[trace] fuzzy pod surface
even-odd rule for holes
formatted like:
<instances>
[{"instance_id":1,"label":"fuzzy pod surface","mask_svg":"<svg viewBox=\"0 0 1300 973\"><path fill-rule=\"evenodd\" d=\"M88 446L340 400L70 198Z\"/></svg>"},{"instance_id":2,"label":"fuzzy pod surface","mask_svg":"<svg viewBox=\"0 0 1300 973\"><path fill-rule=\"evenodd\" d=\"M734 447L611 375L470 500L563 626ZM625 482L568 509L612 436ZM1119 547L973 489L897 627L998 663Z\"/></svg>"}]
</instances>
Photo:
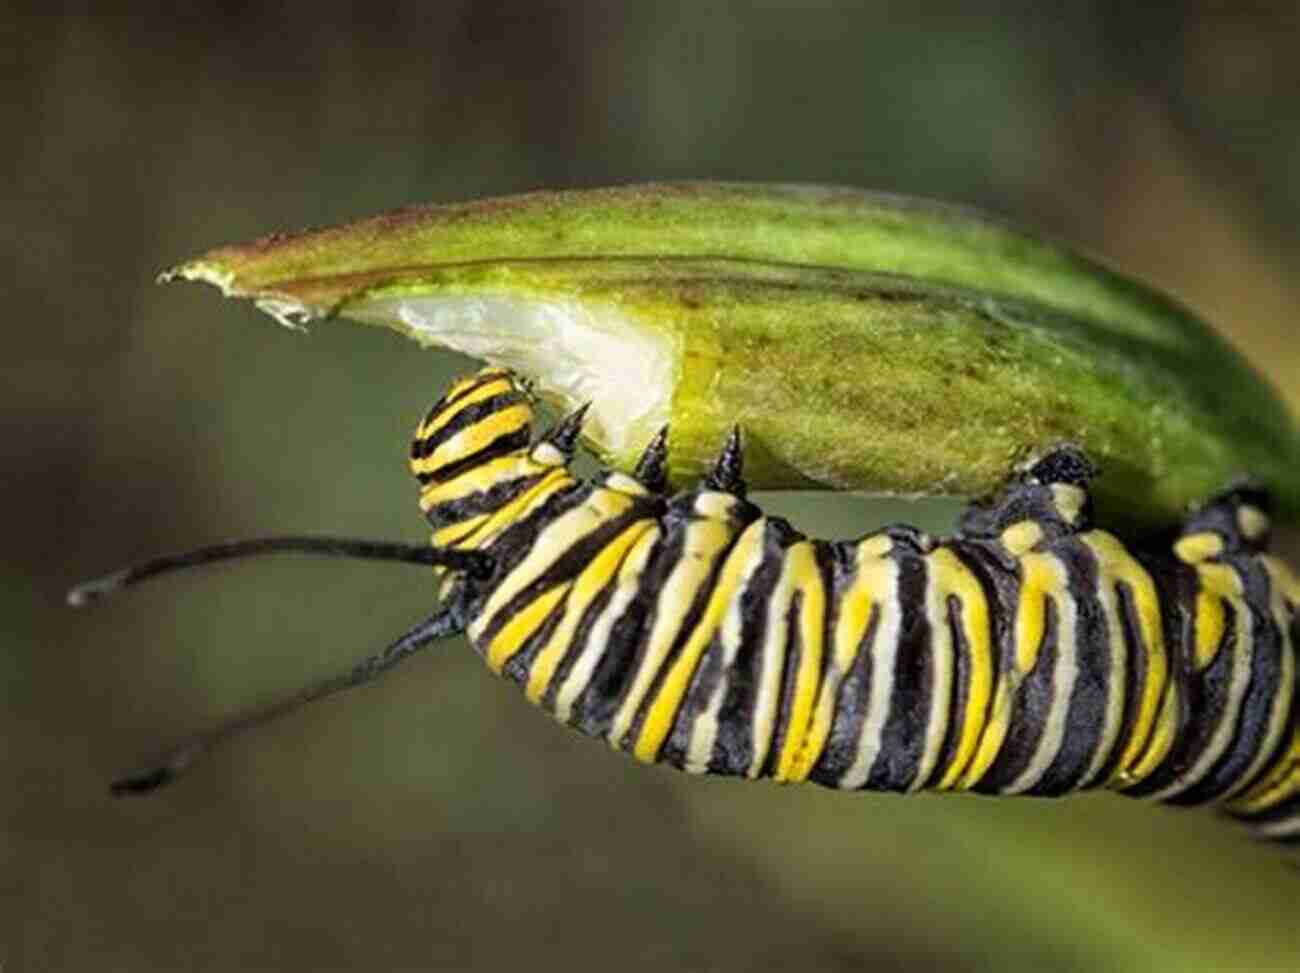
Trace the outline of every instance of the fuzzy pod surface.
<instances>
[{"instance_id":1,"label":"fuzzy pod surface","mask_svg":"<svg viewBox=\"0 0 1300 973\"><path fill-rule=\"evenodd\" d=\"M1174 300L1049 241L967 209L897 196L817 185L684 183L536 193L457 204L413 207L331 228L271 236L206 252L163 276L215 283L227 296L247 298L290 327L333 316L391 327L425 345L447 347L517 370L560 410L591 402L584 436L598 457L625 471L661 425L671 426L670 476L683 484L706 470L728 430L738 422L745 433L746 477L753 489L824 488L880 494L974 496L994 490L1014 467L1064 441L1080 445L1101 467L1093 490L1105 517L1134 526L1165 524L1234 481L1249 477L1273 492L1280 521L1300 521L1300 433L1273 389L1226 341Z\"/></svg>"}]
</instances>

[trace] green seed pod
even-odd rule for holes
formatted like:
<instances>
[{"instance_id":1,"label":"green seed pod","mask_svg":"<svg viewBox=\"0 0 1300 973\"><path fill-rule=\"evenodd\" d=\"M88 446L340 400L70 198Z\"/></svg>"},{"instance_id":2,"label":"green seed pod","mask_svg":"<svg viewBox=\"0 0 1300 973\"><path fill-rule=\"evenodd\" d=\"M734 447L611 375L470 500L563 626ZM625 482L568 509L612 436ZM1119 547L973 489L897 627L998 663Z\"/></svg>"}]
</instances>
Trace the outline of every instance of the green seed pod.
<instances>
[{"instance_id":1,"label":"green seed pod","mask_svg":"<svg viewBox=\"0 0 1300 973\"><path fill-rule=\"evenodd\" d=\"M1260 376L1227 344L1176 302L1075 254L989 218L945 205L833 187L703 183L541 193L462 204L412 208L337 227L218 248L163 275L211 282L293 326L333 315L392 327L423 344L449 347L519 371L561 410L591 401L585 436L601 459L625 470L659 427L671 424L670 475L681 483L706 470L728 429L737 421L746 433L746 479L757 489L818 487L886 494L972 496L996 488L1013 465L1063 440L1080 444L1102 467L1094 490L1107 517L1132 524L1162 524L1237 478L1249 476L1274 491L1282 520L1300 520L1300 437L1286 409Z\"/></svg>"}]
</instances>

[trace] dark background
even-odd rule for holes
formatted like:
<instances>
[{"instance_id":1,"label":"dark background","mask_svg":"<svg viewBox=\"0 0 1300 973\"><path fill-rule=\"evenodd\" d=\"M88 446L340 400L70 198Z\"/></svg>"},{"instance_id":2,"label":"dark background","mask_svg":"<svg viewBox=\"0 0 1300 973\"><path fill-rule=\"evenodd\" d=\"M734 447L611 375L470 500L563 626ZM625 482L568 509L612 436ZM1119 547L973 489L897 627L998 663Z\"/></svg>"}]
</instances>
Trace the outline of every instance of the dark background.
<instances>
[{"instance_id":1,"label":"dark background","mask_svg":"<svg viewBox=\"0 0 1300 973\"><path fill-rule=\"evenodd\" d=\"M6 514L0 557L0 969L17 970L530 969L1294 969L1300 959L1299 874L1213 816L1094 796L1059 802L869 796L697 780L638 766L547 722L457 643L415 660L376 687L322 704L228 746L175 789L148 801L111 802L104 781L165 741L342 667L421 616L433 596L427 577L407 567L278 559L179 578L80 615L61 607L68 583L141 557L234 535L284 530L422 538L404 457L411 426L451 373L470 364L371 329L325 323L305 339L204 288L152 285L157 270L213 245L427 200L674 177L830 181L948 198L994 210L1072 241L1177 294L1217 324L1299 407L1300 34L1292 14L1221 14L1215 5L1008 4L951 6L912 3L430 3L405 6L229 3L189 14L128 18L6 10L3 258L6 354L0 360L0 507ZM880 520L880 509L855 498L799 495L777 505L811 532L857 535Z\"/></svg>"}]
</instances>

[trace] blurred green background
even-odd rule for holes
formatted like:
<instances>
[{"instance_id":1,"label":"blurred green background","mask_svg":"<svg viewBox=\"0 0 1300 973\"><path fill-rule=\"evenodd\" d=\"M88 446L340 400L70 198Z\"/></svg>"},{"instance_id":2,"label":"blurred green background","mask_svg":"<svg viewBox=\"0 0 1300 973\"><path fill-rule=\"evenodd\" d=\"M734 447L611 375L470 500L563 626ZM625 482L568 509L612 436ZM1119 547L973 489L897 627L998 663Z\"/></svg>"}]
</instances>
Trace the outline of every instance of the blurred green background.
<instances>
[{"instance_id":1,"label":"blurred green background","mask_svg":"<svg viewBox=\"0 0 1300 973\"><path fill-rule=\"evenodd\" d=\"M1097 796L1058 802L868 796L694 779L636 765L549 723L456 643L415 659L378 685L316 706L224 748L179 786L150 800L112 802L105 781L169 740L346 665L427 612L434 592L411 567L273 559L173 579L83 614L62 608L67 585L130 560L231 536L284 530L420 539L424 533L403 459L412 425L451 374L471 364L374 330L326 323L304 338L204 288L152 285L157 270L213 245L428 200L676 177L831 181L961 200L1037 225L1177 294L1217 324L1300 407L1300 349L1293 312L1300 295L1300 36L1293 14L1221 13L1218 5L1019 4L835 3L444 3L399 6L226 3L192 15L131 19L7 10L5 265L10 350L1 362L4 647L0 657L0 969L18 970L477 969L1292 969L1300 967L1299 874L1213 816ZM899 513L849 497L785 496L774 505L809 531L850 536Z\"/></svg>"}]
</instances>

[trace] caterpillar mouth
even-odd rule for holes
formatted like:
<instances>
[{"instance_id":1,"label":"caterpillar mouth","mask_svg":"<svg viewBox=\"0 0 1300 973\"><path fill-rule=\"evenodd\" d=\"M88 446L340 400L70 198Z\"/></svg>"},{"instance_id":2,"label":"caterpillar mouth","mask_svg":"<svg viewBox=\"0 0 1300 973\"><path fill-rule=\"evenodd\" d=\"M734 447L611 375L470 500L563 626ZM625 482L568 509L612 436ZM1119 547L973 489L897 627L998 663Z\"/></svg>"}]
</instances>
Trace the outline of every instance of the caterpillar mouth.
<instances>
[{"instance_id":1,"label":"caterpillar mouth","mask_svg":"<svg viewBox=\"0 0 1300 973\"><path fill-rule=\"evenodd\" d=\"M422 344L445 347L512 370L532 380L542 396L565 412L591 402L584 435L600 445L602 451L617 456L636 452L669 420L677 357L670 337L645 327L618 308L574 300L479 294L475 295L407 295L371 298L351 304L343 314L355 320L392 327Z\"/></svg>"}]
</instances>

